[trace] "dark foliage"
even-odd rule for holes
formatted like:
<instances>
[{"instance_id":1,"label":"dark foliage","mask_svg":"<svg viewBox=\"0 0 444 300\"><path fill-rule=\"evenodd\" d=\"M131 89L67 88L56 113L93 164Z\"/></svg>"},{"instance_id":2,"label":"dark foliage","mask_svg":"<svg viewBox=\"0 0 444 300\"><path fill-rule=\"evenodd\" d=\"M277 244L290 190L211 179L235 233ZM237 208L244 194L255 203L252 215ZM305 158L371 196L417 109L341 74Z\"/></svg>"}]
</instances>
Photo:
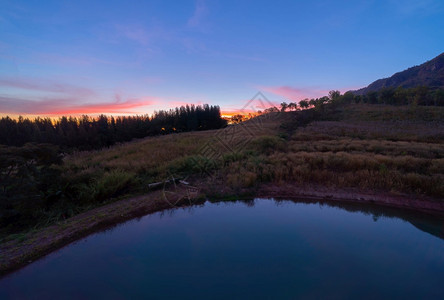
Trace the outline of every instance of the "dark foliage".
<instances>
[{"instance_id":1,"label":"dark foliage","mask_svg":"<svg viewBox=\"0 0 444 300\"><path fill-rule=\"evenodd\" d=\"M112 145L118 142L125 142L135 138L142 138L147 136L177 132L217 129L226 126L226 121L221 118L219 106L211 106L206 104L201 106L188 105L166 111L155 112L153 116L145 116L109 117L104 115L94 118L83 116L79 118L69 117L62 117L55 122L48 118L37 118L33 120L21 117L16 120L6 117L0 118L0 144L14 146L21 146L27 143L47 143L57 145L64 149L75 148L83 150L96 149Z\"/></svg>"},{"instance_id":2,"label":"dark foliage","mask_svg":"<svg viewBox=\"0 0 444 300\"><path fill-rule=\"evenodd\" d=\"M49 144L27 144L21 147L0 146L0 226L4 229L9 226L24 226L35 223L39 217L39 210L49 208L60 198L62 193L59 180L60 176L60 172L57 166L61 164L62 160L57 147Z\"/></svg>"},{"instance_id":3,"label":"dark foliage","mask_svg":"<svg viewBox=\"0 0 444 300\"><path fill-rule=\"evenodd\" d=\"M352 103L351 99L357 103L361 102L371 104L403 105L411 105L434 106L444 106L444 89L432 89L426 86L419 86L414 88L404 88L400 87L396 88L386 87L378 91L372 91L362 95L356 95L349 99L344 97L347 93L343 97L341 100L346 103Z\"/></svg>"}]
</instances>

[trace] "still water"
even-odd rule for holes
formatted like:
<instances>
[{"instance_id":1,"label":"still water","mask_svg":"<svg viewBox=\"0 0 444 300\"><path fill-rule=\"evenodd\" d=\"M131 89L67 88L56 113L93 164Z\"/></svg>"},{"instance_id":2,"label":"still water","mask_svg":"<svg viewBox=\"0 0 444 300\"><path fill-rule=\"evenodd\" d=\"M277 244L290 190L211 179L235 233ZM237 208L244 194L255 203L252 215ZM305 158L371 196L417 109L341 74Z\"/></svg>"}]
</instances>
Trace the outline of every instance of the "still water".
<instances>
[{"instance_id":1,"label":"still water","mask_svg":"<svg viewBox=\"0 0 444 300\"><path fill-rule=\"evenodd\" d=\"M257 199L253 201L212 204L208 202L203 205L157 213L127 222L104 232L95 234L68 246L0 280L0 299L19 298L47 299L158 298L227 299L231 298L280 299L304 297L309 298L371 298L382 297L444 299L444 219L374 206L359 206L354 204L318 203L303 201L278 201Z\"/></svg>"}]
</instances>

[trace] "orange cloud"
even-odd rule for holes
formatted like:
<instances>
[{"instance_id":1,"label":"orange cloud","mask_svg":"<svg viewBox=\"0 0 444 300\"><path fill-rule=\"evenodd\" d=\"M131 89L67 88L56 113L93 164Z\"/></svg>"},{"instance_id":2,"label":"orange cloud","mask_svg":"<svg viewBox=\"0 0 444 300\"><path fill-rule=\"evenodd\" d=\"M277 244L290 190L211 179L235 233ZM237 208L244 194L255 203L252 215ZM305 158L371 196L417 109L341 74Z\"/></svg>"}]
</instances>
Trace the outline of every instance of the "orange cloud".
<instances>
[{"instance_id":1,"label":"orange cloud","mask_svg":"<svg viewBox=\"0 0 444 300\"><path fill-rule=\"evenodd\" d=\"M45 112L40 112L41 114L62 115L94 114L111 113L123 113L121 114L135 113L134 109L140 107L152 105L156 103L153 98L149 98L139 99L132 99L124 101L117 101L104 103L94 104L87 104L72 106Z\"/></svg>"},{"instance_id":2,"label":"orange cloud","mask_svg":"<svg viewBox=\"0 0 444 300\"><path fill-rule=\"evenodd\" d=\"M141 113L138 108L155 104L158 100L153 97L144 97L136 99L130 99L122 100L120 95L115 95L115 100L110 102L99 102L98 100L103 98L90 88L82 87L55 81L49 79L8 77L0 77L0 87L12 88L14 95L0 95L0 114L23 115L69 115L92 114L126 114ZM30 93L25 91L37 91L36 96L28 98L18 96L14 89L22 90L18 95L25 95ZM42 94L46 96L37 96Z\"/></svg>"},{"instance_id":3,"label":"orange cloud","mask_svg":"<svg viewBox=\"0 0 444 300\"><path fill-rule=\"evenodd\" d=\"M201 105L203 104L202 101L188 101L190 102L184 101L169 101L168 104L171 108L174 108L189 105Z\"/></svg>"},{"instance_id":4,"label":"orange cloud","mask_svg":"<svg viewBox=\"0 0 444 300\"><path fill-rule=\"evenodd\" d=\"M117 96L115 101L100 103L90 103L75 105L71 104L75 101L72 99L45 99L36 101L24 99L0 97L0 112L4 114L6 113L18 115L18 114L41 115L69 115L92 114L104 114L108 113L117 114L128 114L135 113L137 108L152 105L156 103L157 99L153 97L146 97L138 99L129 99L122 102Z\"/></svg>"}]
</instances>

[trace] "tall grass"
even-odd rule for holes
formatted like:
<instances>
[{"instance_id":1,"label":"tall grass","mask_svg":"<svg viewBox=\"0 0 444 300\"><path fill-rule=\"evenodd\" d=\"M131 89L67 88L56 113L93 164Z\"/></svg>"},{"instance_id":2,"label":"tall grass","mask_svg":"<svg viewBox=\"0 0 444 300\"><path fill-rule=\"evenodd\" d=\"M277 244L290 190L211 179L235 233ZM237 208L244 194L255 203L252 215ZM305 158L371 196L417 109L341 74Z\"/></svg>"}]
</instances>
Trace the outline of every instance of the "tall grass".
<instances>
[{"instance_id":1,"label":"tall grass","mask_svg":"<svg viewBox=\"0 0 444 300\"><path fill-rule=\"evenodd\" d=\"M419 107L416 111L408 107L388 107L376 105L351 105L346 108L330 113L323 120L312 122L306 126L297 126L291 131L281 132L279 126L284 122L288 123L298 117L298 113L277 114L272 118L264 118L259 122L249 121L238 126L247 126L248 130L230 127L221 131L194 132L150 138L116 146L105 150L78 153L65 158L65 176L79 186L78 198L98 201L121 194L132 192L144 192L148 183L164 180L170 174L185 176L194 176L195 180L205 180L206 175L201 169L218 174L220 183L234 189L255 187L265 182L294 182L300 184L314 183L339 188L347 187L422 194L444 198L444 108ZM213 135L222 136L232 134L231 142L235 145L244 140L250 139L245 146L233 152L223 147L218 148L222 155L215 157L206 157L201 150L208 143L217 143ZM108 187L115 186L115 190Z\"/></svg>"}]
</instances>

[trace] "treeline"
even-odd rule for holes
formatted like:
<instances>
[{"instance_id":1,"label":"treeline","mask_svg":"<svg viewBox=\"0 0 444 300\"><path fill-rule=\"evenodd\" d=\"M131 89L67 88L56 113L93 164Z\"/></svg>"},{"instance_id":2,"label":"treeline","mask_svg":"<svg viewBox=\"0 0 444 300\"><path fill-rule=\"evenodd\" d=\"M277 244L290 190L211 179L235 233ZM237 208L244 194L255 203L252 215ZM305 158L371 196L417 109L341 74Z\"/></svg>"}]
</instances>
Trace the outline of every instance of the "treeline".
<instances>
[{"instance_id":1,"label":"treeline","mask_svg":"<svg viewBox=\"0 0 444 300\"><path fill-rule=\"evenodd\" d=\"M378 91L372 91L362 95L358 95L351 91L349 91L342 95L339 91L335 90L330 91L328 96L324 96L320 98L306 99L299 101L299 103L291 102L290 103L284 102L280 104L280 109L281 111L306 109L312 107L318 108L323 106L325 104L333 104L331 105L358 103L371 104L400 105L442 106L444 106L444 89L431 89L425 86L420 86L413 88L404 88L400 87L396 88L389 87L383 88ZM273 107L265 110L265 113L276 111L279 109Z\"/></svg>"},{"instance_id":2,"label":"treeline","mask_svg":"<svg viewBox=\"0 0 444 300\"><path fill-rule=\"evenodd\" d=\"M0 118L0 144L11 146L21 146L27 143L47 143L57 145L63 148L76 148L81 150L96 149L112 145L119 142L125 142L135 138L142 138L147 136L177 132L217 129L226 126L226 120L222 119L219 106L205 105L187 105L165 111L161 110L152 115L115 117L103 115L93 118L86 115L78 118L74 117L62 117L57 120L52 120L48 118L41 118L31 119L20 117L16 119L5 117Z\"/></svg>"},{"instance_id":3,"label":"treeline","mask_svg":"<svg viewBox=\"0 0 444 300\"><path fill-rule=\"evenodd\" d=\"M375 104L400 105L411 105L434 106L444 106L444 89L431 89L426 86L419 86L414 88L404 88L400 87L396 88L392 87L387 87L383 88L378 91L372 91L362 95L355 95L351 92L344 93L342 101L350 103L348 102Z\"/></svg>"}]
</instances>

